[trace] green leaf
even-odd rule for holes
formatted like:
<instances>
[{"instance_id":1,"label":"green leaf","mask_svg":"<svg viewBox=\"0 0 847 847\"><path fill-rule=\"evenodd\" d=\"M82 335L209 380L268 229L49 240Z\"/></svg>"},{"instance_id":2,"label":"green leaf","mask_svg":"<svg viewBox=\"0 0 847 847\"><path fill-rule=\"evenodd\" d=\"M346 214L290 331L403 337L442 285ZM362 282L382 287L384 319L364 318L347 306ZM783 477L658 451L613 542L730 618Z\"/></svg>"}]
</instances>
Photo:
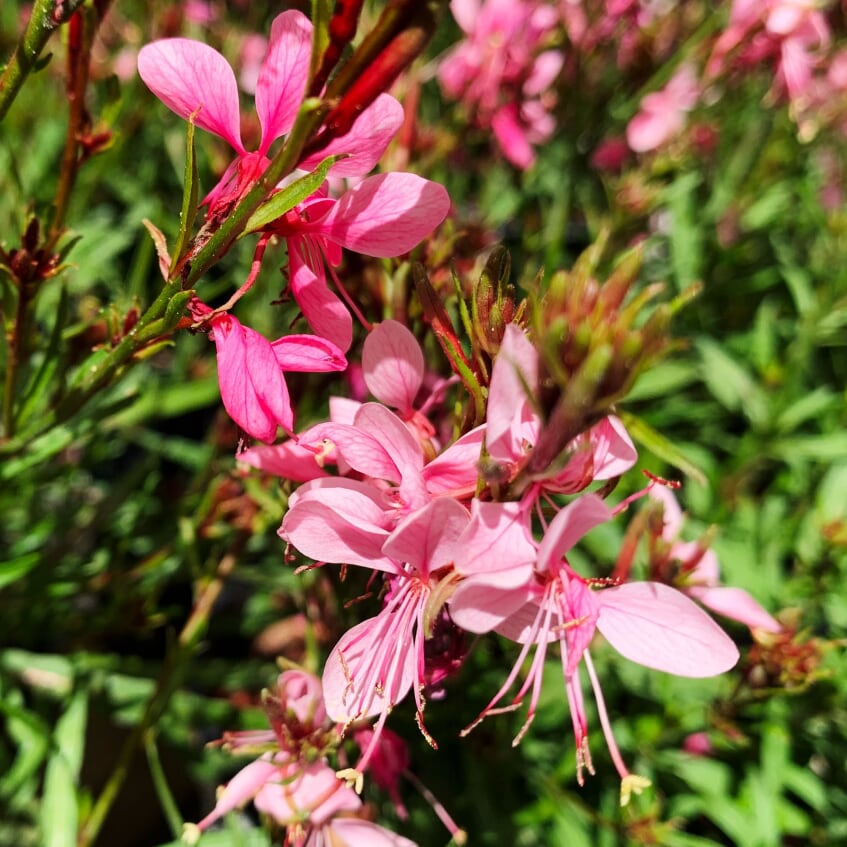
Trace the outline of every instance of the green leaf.
<instances>
[{"instance_id":1,"label":"green leaf","mask_svg":"<svg viewBox=\"0 0 847 847\"><path fill-rule=\"evenodd\" d=\"M180 226L174 251L170 271L172 274L191 239L191 235L197 211L198 199L198 184L199 180L194 140L195 129L194 115L189 116L186 143L186 156L183 193L180 215Z\"/></svg>"},{"instance_id":2,"label":"green leaf","mask_svg":"<svg viewBox=\"0 0 847 847\"><path fill-rule=\"evenodd\" d=\"M648 424L641 418L626 412L620 412L619 415L631 436L650 452L667 463L675 467L700 484L707 485L705 473L691 460L685 455L668 439Z\"/></svg>"},{"instance_id":3,"label":"green leaf","mask_svg":"<svg viewBox=\"0 0 847 847\"><path fill-rule=\"evenodd\" d=\"M707 387L716 399L729 411L741 411L755 427L764 428L768 421L770 413L768 398L765 392L746 369L736 361L719 345L709 338L701 337L695 343L701 357L701 376Z\"/></svg>"},{"instance_id":4,"label":"green leaf","mask_svg":"<svg viewBox=\"0 0 847 847\"><path fill-rule=\"evenodd\" d=\"M702 175L692 172L679 177L666 189L665 196L671 215L671 226L669 235L670 255L677 290L682 291L698 281L702 274L702 224L698 213L700 206L697 193L702 181Z\"/></svg>"},{"instance_id":5,"label":"green leaf","mask_svg":"<svg viewBox=\"0 0 847 847\"><path fill-rule=\"evenodd\" d=\"M49 760L45 774L43 801L41 807L42 847L75 847L78 821L77 785L84 752L85 733L87 713L88 693L84 687L80 687L75 692L58 722L54 735L55 752Z\"/></svg>"},{"instance_id":6,"label":"green leaf","mask_svg":"<svg viewBox=\"0 0 847 847\"><path fill-rule=\"evenodd\" d=\"M314 171L298 179L274 194L263 204L258 208L248 220L242 235L257 231L273 221L281 217L317 190L324 181L329 170L334 163L345 157L348 154L337 154L324 159Z\"/></svg>"},{"instance_id":7,"label":"green leaf","mask_svg":"<svg viewBox=\"0 0 847 847\"><path fill-rule=\"evenodd\" d=\"M40 561L40 555L36 552L32 552L4 562L0 562L0 589L18 580L31 570Z\"/></svg>"}]
</instances>

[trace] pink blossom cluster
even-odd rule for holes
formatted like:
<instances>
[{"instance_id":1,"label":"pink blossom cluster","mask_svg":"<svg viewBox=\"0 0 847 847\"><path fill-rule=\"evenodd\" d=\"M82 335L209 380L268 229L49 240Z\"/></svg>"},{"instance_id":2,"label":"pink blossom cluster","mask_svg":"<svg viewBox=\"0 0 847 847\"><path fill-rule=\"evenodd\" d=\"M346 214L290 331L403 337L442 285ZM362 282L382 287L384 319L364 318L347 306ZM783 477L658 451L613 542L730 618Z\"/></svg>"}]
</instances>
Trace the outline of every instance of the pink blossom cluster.
<instances>
[{"instance_id":1,"label":"pink blossom cluster","mask_svg":"<svg viewBox=\"0 0 847 847\"><path fill-rule=\"evenodd\" d=\"M381 94L360 115L349 132L298 163L302 172L313 171L325 157L340 155L329 171L332 177L356 179L356 185L333 197L326 183L266 229L260 237L252 274L225 306L213 310L197 296L191 306L196 322L209 328L216 346L221 394L226 411L246 434L269 443L274 440L280 427L291 433L295 424L284 375L286 371L323 372L344 370L353 335L351 314L340 298L347 296L333 269L342 262L342 247L374 257L396 257L409 251L445 218L451 204L444 187L410 173L388 173L366 176L374 168L403 121L403 108L391 95ZM313 24L299 11L286 11L274 18L267 49L255 83L255 105L262 131L258 150L248 152L242 143L239 97L234 71L219 52L200 42L183 38L164 39L144 46L138 56L138 70L147 87L172 111L226 141L237 154L215 187L206 195L207 221L223 219L256 183L270 163L268 156L272 144L290 131L307 91ZM229 310L254 283L269 239L284 239L288 250L288 288L314 334L287 336L272 342L239 321ZM331 290L327 278L328 269L339 293Z\"/></svg>"},{"instance_id":2,"label":"pink blossom cluster","mask_svg":"<svg viewBox=\"0 0 847 847\"><path fill-rule=\"evenodd\" d=\"M536 476L512 499L494 500L493 491L508 491L527 464L544 425L534 403L540 388L538 351L524 330L509 323L491 372L486 423L443 445L437 438L433 405L425 390L424 356L412 333L399 322L385 321L371 330L363 349L363 377L375 401L332 400L329 419L276 446L253 447L238 456L245 464L303 483L291 496L279 535L303 555L318 562L367 569L380 587L381 609L343 634L327 660L322 679L328 716L345 727L376 718L373 735L355 769L363 773L369 766L391 710L408 695L415 701L418 725L430 744L437 746L425 728L425 700L444 697L443 679L461 666L465 648L462 633L498 633L520 645L517 657L503 684L466 733L489 714L514 709L527 699L527 716L516 743L528 728L537 707L548 646L557 642L576 744L577 775L592 769L580 666L584 667L598 707L602 729L621 779L623 799L645 783L628 770L615 742L589 647L597 631L627 660L680 676L701 677L723 673L739 658L735 644L692 598L753 626L778 626L750 597L719 593L716 570L703 559L689 586L675 587L665 582L596 577L571 566L568 554L588 532L612 520L628 503L613 507L587 488L618 477L633 466L637 454L622 422L610 415L570 443L565 460ZM674 542L679 523L668 505L668 543ZM517 678L528 660L530 669L521 683ZM506 706L499 705L514 687L515 691Z\"/></svg>"},{"instance_id":3,"label":"pink blossom cluster","mask_svg":"<svg viewBox=\"0 0 847 847\"><path fill-rule=\"evenodd\" d=\"M285 844L289 847L336 847L415 847L413 842L387 830L364 817L362 800L329 763L327 755L337 741L337 729L328 718L319 679L303 671L287 670L279 676L274 693L266 693L266 708L272 730L228 733L221 742L234 753L256 753L259 749L266 750L239 771L219 794L214 810L197 824L187 826L184 840L194 844L201 833L226 814L252 801L259 812L285 830Z\"/></svg>"},{"instance_id":4,"label":"pink blossom cluster","mask_svg":"<svg viewBox=\"0 0 847 847\"><path fill-rule=\"evenodd\" d=\"M505 157L518 168L525 169L531 167L535 159L534 147L549 139L555 130L555 121L551 113L556 100L552 87L563 65L563 52L548 45L556 31L559 21L556 9L541 0L451 0L450 8L465 37L440 63L438 73L440 84L447 95L462 102L480 126L490 128Z\"/></svg>"}]
</instances>

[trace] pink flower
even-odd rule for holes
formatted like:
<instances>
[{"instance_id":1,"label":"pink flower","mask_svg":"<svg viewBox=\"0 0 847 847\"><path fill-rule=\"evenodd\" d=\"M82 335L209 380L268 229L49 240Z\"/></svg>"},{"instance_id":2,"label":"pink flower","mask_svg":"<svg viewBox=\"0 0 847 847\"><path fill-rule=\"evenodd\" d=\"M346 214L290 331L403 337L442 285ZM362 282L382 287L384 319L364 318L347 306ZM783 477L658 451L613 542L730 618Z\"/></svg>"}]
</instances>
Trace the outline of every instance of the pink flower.
<instances>
[{"instance_id":1,"label":"pink flower","mask_svg":"<svg viewBox=\"0 0 847 847\"><path fill-rule=\"evenodd\" d=\"M714 612L742 623L750 627L775 633L782 631L781 625L747 592L738 588L721 586L718 560L714 552L702 546L700 542L683 542L678 539L683 517L679 505L672 491L664 486L652 486L649 492L651 498L661 503L663 507L663 522L662 537L668 546L667 557L680 563L681 567L676 584L678 588Z\"/></svg>"},{"instance_id":2,"label":"pink flower","mask_svg":"<svg viewBox=\"0 0 847 847\"><path fill-rule=\"evenodd\" d=\"M273 232L287 240L289 254L290 289L300 308L313 330L346 351L352 342L352 321L348 310L337 296L327 288L325 262L334 267L340 264L342 247L371 256L383 258L399 256L409 251L445 219L450 207L449 196L443 186L409 173L386 173L368 177L336 199L328 197L324 188L271 225Z\"/></svg>"},{"instance_id":3,"label":"pink flower","mask_svg":"<svg viewBox=\"0 0 847 847\"><path fill-rule=\"evenodd\" d=\"M535 160L534 146L551 138L556 124L550 112L554 99L551 88L563 65L564 57L559 50L544 50L544 42L557 26L558 16L551 6L526 0L451 0L451 10L466 37L441 63L438 73L442 87L449 96L460 98L473 111L479 124L491 128L505 157L522 170L531 167Z\"/></svg>"},{"instance_id":4,"label":"pink flower","mask_svg":"<svg viewBox=\"0 0 847 847\"><path fill-rule=\"evenodd\" d=\"M639 112L628 124L626 134L628 144L633 151L641 153L659 148L681 131L684 126L686 113L693 109L699 99L699 84L692 67L686 64L681 67L662 90L646 95L641 103Z\"/></svg>"},{"instance_id":5,"label":"pink flower","mask_svg":"<svg viewBox=\"0 0 847 847\"><path fill-rule=\"evenodd\" d=\"M290 432L293 428L293 414L283 371L337 371L346 368L346 358L331 342L312 336L287 336L272 343L253 330L243 325L232 315L222 314L212 318L210 323L217 353L218 375L222 401L230 417L249 435L265 442L274 441L279 426Z\"/></svg>"},{"instance_id":6,"label":"pink flower","mask_svg":"<svg viewBox=\"0 0 847 847\"><path fill-rule=\"evenodd\" d=\"M577 749L577 776L581 783L583 766L592 771L583 698L578 675L579 662L584 661L594 691L606 740L627 793L635 786L613 739L600 687L588 649L597 629L622 656L644 666L681 676L704 677L719 674L734 666L739 654L731 640L701 609L679 592L659 583L634 583L594 590L597 581L584 580L568 565L567 553L586 532L613 517L610 509L595 495L587 494L569 504L554 518L536 550L525 517L516 504L479 504L465 533L459 540L455 569L466 577L450 600L450 613L458 625L472 632L496 631L523 645L511 674L478 719L487 715L510 689L534 644L536 649L527 677L513 700L516 704L531 690L527 720L516 741L523 735L534 715L541 688L544 661L548 643L558 640Z\"/></svg>"},{"instance_id":7,"label":"pink flower","mask_svg":"<svg viewBox=\"0 0 847 847\"><path fill-rule=\"evenodd\" d=\"M430 630L430 620L435 610L430 610L429 601L444 569L452 563L458 554L457 540L468 524L468 513L458 502L440 497L403 520L386 540L382 548L382 559L372 565L388 574L391 588L380 614L355 626L342 637L331 653L324 670L323 683L328 715L335 721L347 725L356 720L379 715L374 734L357 768L364 772L374 752L387 716L411 689L415 700L419 725L423 731L425 667L424 640Z\"/></svg>"},{"instance_id":8,"label":"pink flower","mask_svg":"<svg viewBox=\"0 0 847 847\"><path fill-rule=\"evenodd\" d=\"M144 46L138 55L138 71L148 88L169 108L185 120L195 113L196 125L224 139L237 152L237 157L205 200L211 210L225 209L239 200L261 175L269 163L267 155L272 142L290 131L305 94L310 65L312 24L301 12L290 10L278 15L273 21L268 47L255 84L255 103L261 127L261 139L257 150L249 153L242 143L238 88L234 72L222 55L208 45L185 38L163 39ZM374 167L403 120L402 106L390 95L381 95L360 116L349 133L328 145L319 156L307 159L300 166L308 170L326 156L343 151L350 157L336 163L331 172L337 176L357 176L366 174Z\"/></svg>"}]
</instances>

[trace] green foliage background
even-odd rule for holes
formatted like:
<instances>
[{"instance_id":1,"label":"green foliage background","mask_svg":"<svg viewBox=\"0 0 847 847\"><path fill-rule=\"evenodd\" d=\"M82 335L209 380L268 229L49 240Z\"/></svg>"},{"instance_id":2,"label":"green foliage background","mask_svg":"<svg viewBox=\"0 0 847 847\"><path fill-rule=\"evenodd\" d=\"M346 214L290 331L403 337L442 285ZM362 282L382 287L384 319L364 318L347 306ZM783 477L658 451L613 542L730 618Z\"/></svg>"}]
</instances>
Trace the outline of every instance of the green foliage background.
<instances>
[{"instance_id":1,"label":"green foliage background","mask_svg":"<svg viewBox=\"0 0 847 847\"><path fill-rule=\"evenodd\" d=\"M845 140L832 129L802 143L785 107L766 106L771 77L764 68L695 117L719 129L715 150L704 152L682 142L606 176L590 166L590 153L602 137L621 133L648 78L592 77L590 86L560 93L560 133L541 149L535 169L520 175L503 162L483 132L467 133L457 107L442 100L433 82L423 88L421 172L449 187L460 226L479 222L511 247L515 280L529 286L540 268L568 267L604 226L611 230L612 253L648 232L644 282L664 281L671 295L699 281L703 292L673 322L680 349L641 378L622 410L656 431L702 472L702 481L687 478L681 497L690 515L689 535L713 525L725 582L745 588L790 624L821 664L784 685L761 687L744 627L727 626L745 654L738 669L714 681L679 680L631 666L600 646L595 651L610 713L626 759L655 785L621 811L613 766L593 731L596 774L578 788L562 677L552 662L540 712L521 746L510 747L522 714L489 719L464 741L457 737L499 687L515 651L506 642L480 641L441 702L430 703L428 726L442 748L432 752L417 734L409 705L397 708L390 722L412 745L413 769L468 832L471 845L735 845L757 847L847 844L847 669L842 648L847 630L847 440L845 404L847 323L847 204L825 211L818 198L830 178L823 155L845 167ZM124 765L131 774L97 843L147 846L177 838L181 820L196 820L212 806L214 789L238 764L203 745L228 728L263 726L257 693L276 676L275 652L316 668L355 610L342 607L357 591L326 570L296 575L275 532L285 507L286 487L235 469L236 434L220 408L212 344L182 332L169 345L134 366L76 417L1 458L0 509L0 845L70 847L109 775ZM186 127L151 96L133 73L117 78L118 59L171 26L221 48L233 61L244 33L265 32L276 9L218 4L219 18L208 26L182 22L179 4L127 1L109 11L87 104L97 126L115 133L110 146L83 165L69 211L66 268L44 286L33 322L20 418L37 423L55 390L134 308L151 303L161 286L153 246L140 221L150 218L172 239L177 235ZM0 128L0 246L13 250L32 215L45 216L53 196L66 121L60 37L52 38L52 61L32 77ZM390 826L425 845L445 844L447 836L422 798L405 786L411 820L403 823L381 795L366 796ZM281 286L279 252L265 266L259 290L238 308L266 333L285 328L290 314L267 308ZM195 600L229 556L236 561L206 627L182 653L177 639ZM246 277L251 249L241 244L202 283L207 300L230 290ZM325 414L328 380L295 381L300 425ZM228 160L222 145L198 133L202 187L210 187ZM264 845L264 836L235 819L201 844ZM0 5L0 55L8 57L18 36L22 4ZM663 476L679 477L661 443L647 435L640 466ZM120 759L127 737L149 707L157 712L134 758ZM687 734L709 732L714 752L697 758L680 749ZM594 542L589 553L610 564L618 539L613 533ZM430 54L451 44L457 30L446 19Z\"/></svg>"}]
</instances>

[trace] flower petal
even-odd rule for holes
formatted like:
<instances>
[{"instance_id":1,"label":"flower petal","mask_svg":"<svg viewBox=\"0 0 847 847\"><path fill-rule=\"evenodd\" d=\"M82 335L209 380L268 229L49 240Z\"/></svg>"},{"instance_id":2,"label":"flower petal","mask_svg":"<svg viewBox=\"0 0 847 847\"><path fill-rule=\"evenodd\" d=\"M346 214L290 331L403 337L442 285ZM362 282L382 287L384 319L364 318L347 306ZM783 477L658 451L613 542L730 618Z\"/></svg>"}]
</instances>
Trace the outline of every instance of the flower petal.
<instances>
[{"instance_id":1,"label":"flower petal","mask_svg":"<svg viewBox=\"0 0 847 847\"><path fill-rule=\"evenodd\" d=\"M675 589L659 583L643 582L626 584L615 588L604 589L599 595L599 613L597 628L621 655L639 664L680 676L697 678L713 676L725 672L735 665L739 656L738 648L713 619L691 600Z\"/></svg>"},{"instance_id":2,"label":"flower petal","mask_svg":"<svg viewBox=\"0 0 847 847\"><path fill-rule=\"evenodd\" d=\"M346 369L347 363L345 355L337 346L327 339L317 336L303 334L285 336L270 344L281 368L285 371L310 372L321 372L342 371Z\"/></svg>"},{"instance_id":3,"label":"flower petal","mask_svg":"<svg viewBox=\"0 0 847 847\"><path fill-rule=\"evenodd\" d=\"M311 239L304 237L293 237L287 239L289 254L289 268L291 292L307 321L315 333L330 341L345 354L352 344L352 319L349 312L339 298L328 288L320 252ZM307 261L306 254L308 250L311 254L311 262Z\"/></svg>"},{"instance_id":4,"label":"flower petal","mask_svg":"<svg viewBox=\"0 0 847 847\"><path fill-rule=\"evenodd\" d=\"M231 315L223 315L213 321L214 340L216 345L219 383L223 404L231 418L248 434L263 441L273 441L280 425L290 432L293 428L293 415L284 376L269 342L257 332L243 325Z\"/></svg>"},{"instance_id":5,"label":"flower petal","mask_svg":"<svg viewBox=\"0 0 847 847\"><path fill-rule=\"evenodd\" d=\"M318 152L301 162L297 167L307 170L314 170L321 161L330 155L347 154L345 158L332 165L329 173L335 177L359 177L368 174L378 163L390 142L402 124L404 115L401 104L391 95L382 93L360 115L346 134L333 140Z\"/></svg>"},{"instance_id":6,"label":"flower petal","mask_svg":"<svg viewBox=\"0 0 847 847\"><path fill-rule=\"evenodd\" d=\"M382 403L405 412L412 410L415 399L422 382L424 373L424 358L419 344L410 330L397 321L387 320L375 326L363 344L362 361L365 382L372 395Z\"/></svg>"},{"instance_id":7,"label":"flower petal","mask_svg":"<svg viewBox=\"0 0 847 847\"><path fill-rule=\"evenodd\" d=\"M255 93L256 108L262 128L262 134L259 152L265 154L274 140L288 132L292 126L304 97L310 64L312 25L308 18L299 11L289 10L277 16L273 21L267 53L260 70Z\"/></svg>"},{"instance_id":8,"label":"flower petal","mask_svg":"<svg viewBox=\"0 0 847 847\"><path fill-rule=\"evenodd\" d=\"M239 101L236 79L232 68L219 52L200 42L182 38L173 38L156 41L141 48L138 57L138 70L145 84L167 107L186 120L199 109L195 119L196 125L223 138L239 153L245 152L241 139Z\"/></svg>"},{"instance_id":9,"label":"flower petal","mask_svg":"<svg viewBox=\"0 0 847 847\"><path fill-rule=\"evenodd\" d=\"M393 257L408 252L445 219L450 207L449 196L443 186L410 173L386 173L369 177L342 195L320 226L320 231L329 239L349 249L376 257Z\"/></svg>"}]
</instances>

